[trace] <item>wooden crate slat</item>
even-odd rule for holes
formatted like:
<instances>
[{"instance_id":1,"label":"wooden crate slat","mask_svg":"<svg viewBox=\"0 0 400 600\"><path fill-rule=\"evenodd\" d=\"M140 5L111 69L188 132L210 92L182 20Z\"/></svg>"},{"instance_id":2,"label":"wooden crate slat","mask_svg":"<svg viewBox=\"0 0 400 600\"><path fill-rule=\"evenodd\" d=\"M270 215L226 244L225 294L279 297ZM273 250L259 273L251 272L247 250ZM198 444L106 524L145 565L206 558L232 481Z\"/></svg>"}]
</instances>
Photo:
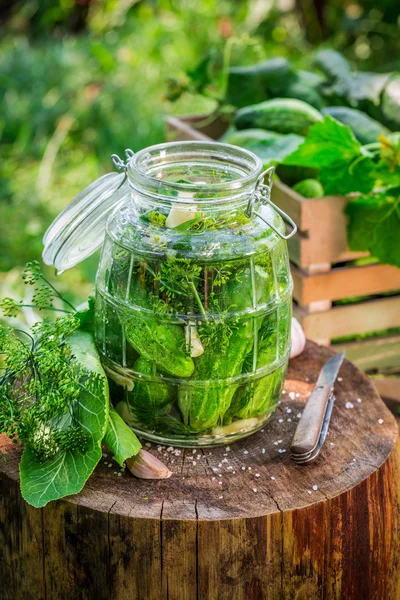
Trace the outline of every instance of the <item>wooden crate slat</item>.
<instances>
[{"instance_id":1,"label":"wooden crate slat","mask_svg":"<svg viewBox=\"0 0 400 600\"><path fill-rule=\"evenodd\" d=\"M335 268L326 273L308 275L292 264L292 274L294 282L294 297L298 303L303 305L313 302L324 300L336 300L349 297L377 294L384 292L400 290L400 269L390 265L375 264L363 266Z\"/></svg>"},{"instance_id":2,"label":"wooden crate slat","mask_svg":"<svg viewBox=\"0 0 400 600\"><path fill-rule=\"evenodd\" d=\"M366 333L396 327L400 327L400 296L387 298L342 306L333 307L330 311L310 314L302 307L295 307L295 313L301 322L307 338L312 339L330 339L349 335Z\"/></svg>"},{"instance_id":3,"label":"wooden crate slat","mask_svg":"<svg viewBox=\"0 0 400 600\"><path fill-rule=\"evenodd\" d=\"M400 335L392 335L366 339L365 340L336 344L332 347L338 352L344 350L348 359L364 371L370 371L374 369L383 372L400 368Z\"/></svg>"},{"instance_id":4,"label":"wooden crate slat","mask_svg":"<svg viewBox=\"0 0 400 600\"><path fill-rule=\"evenodd\" d=\"M372 381L379 394L382 398L389 399L396 402L400 402L400 377L398 378L381 378L377 379L373 378Z\"/></svg>"}]
</instances>

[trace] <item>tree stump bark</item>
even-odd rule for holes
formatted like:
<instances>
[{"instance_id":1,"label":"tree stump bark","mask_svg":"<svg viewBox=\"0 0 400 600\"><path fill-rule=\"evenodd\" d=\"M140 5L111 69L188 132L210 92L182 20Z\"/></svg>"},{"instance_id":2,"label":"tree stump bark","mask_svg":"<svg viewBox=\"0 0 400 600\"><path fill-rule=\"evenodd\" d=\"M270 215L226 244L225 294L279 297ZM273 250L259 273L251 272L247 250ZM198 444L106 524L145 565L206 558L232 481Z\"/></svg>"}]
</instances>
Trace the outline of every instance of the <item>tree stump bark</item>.
<instances>
[{"instance_id":1,"label":"tree stump bark","mask_svg":"<svg viewBox=\"0 0 400 600\"><path fill-rule=\"evenodd\" d=\"M296 466L290 458L289 445L302 409L322 366L333 352L309 343L303 355L291 362L280 407L270 424L257 434L228 448L170 451L152 446L151 451L160 456L174 473L170 480L156 481L138 480L123 472L106 456L81 494L36 510L21 499L18 483L18 463L21 451L3 437L1 449L7 460L0 465L0 596L2 600L78 600L283 600L396 600L400 599L399 460L396 423L363 373L345 360L336 387L336 400L328 440L315 464Z\"/></svg>"}]
</instances>

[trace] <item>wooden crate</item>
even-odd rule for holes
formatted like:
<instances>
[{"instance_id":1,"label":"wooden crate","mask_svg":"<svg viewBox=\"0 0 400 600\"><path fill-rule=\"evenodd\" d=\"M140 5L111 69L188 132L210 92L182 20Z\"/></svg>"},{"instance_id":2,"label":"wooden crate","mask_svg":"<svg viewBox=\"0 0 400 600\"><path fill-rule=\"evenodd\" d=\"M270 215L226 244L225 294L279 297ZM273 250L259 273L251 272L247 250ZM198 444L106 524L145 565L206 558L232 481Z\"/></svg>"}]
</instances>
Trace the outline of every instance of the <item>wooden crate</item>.
<instances>
[{"instance_id":1,"label":"wooden crate","mask_svg":"<svg viewBox=\"0 0 400 600\"><path fill-rule=\"evenodd\" d=\"M303 197L281 182L274 182L272 200L293 218L299 229L298 234L288 241L294 285L294 313L301 323L308 338L328 346L332 339L400 327L400 293L400 269L389 265L374 264L355 266L349 262L356 258L367 257L368 253L348 251L347 241L346 218L344 211L346 198L338 196L310 199ZM335 345L339 349L345 349L347 357L365 370L393 371L400 368L400 335L394 335ZM203 140L218 139L228 126L219 120L211 121L203 115L194 115L186 117L170 117L166 118L167 140ZM355 296L367 296L364 300L353 304L333 305L335 301Z\"/></svg>"}]
</instances>

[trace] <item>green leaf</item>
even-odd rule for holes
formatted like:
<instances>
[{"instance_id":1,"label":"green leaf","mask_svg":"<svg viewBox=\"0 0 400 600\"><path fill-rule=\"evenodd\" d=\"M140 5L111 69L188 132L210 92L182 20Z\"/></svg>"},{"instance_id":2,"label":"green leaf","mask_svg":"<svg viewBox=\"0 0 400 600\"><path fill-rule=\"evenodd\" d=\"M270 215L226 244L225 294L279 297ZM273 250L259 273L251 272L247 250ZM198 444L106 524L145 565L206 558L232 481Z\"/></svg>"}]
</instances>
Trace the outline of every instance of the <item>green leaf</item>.
<instances>
[{"instance_id":1,"label":"green leaf","mask_svg":"<svg viewBox=\"0 0 400 600\"><path fill-rule=\"evenodd\" d=\"M387 191L378 194L361 197L348 203L346 211L350 219L348 229L349 246L351 250L362 251L369 251L372 256L377 258L383 263L391 264L400 267L400 195L392 196Z\"/></svg>"},{"instance_id":2,"label":"green leaf","mask_svg":"<svg viewBox=\"0 0 400 600\"><path fill-rule=\"evenodd\" d=\"M356 139L348 126L343 125L328 115L326 115L323 121L312 125L306 140L298 148L284 160L283 164L306 167L318 168L320 173L319 178L325 190L325 194L338 194L343 195L353 192L369 193L374 185L374 180L373 176L374 164L368 156L363 153L361 145Z\"/></svg>"},{"instance_id":3,"label":"green leaf","mask_svg":"<svg viewBox=\"0 0 400 600\"><path fill-rule=\"evenodd\" d=\"M134 433L122 419L113 407L110 406L109 414L108 416L106 433L103 442L106 447L113 452L115 460L122 466L127 458L129 458L135 455L139 452L141 445L138 439Z\"/></svg>"},{"instance_id":4,"label":"green leaf","mask_svg":"<svg viewBox=\"0 0 400 600\"><path fill-rule=\"evenodd\" d=\"M77 398L73 398L69 407L69 412L60 419L67 427L73 419L75 425L79 426L86 435L86 442L83 448L76 447L69 449L59 450L57 454L46 460L39 458L29 445L25 448L20 464L21 486L22 495L28 503L36 507L43 507L50 501L80 492L102 455L101 444L106 428L109 409L109 394L107 378L102 367L91 335L86 332L77 331L68 339L74 358L70 368L79 368L81 392ZM45 428L40 435L46 435Z\"/></svg>"},{"instance_id":5,"label":"green leaf","mask_svg":"<svg viewBox=\"0 0 400 600\"><path fill-rule=\"evenodd\" d=\"M21 486L22 495L27 502L37 508L43 507L49 502L81 491L102 456L101 446L96 442L91 441L89 446L83 452L73 451L64 451L42 462L30 447L26 447L22 456L20 464Z\"/></svg>"}]
</instances>

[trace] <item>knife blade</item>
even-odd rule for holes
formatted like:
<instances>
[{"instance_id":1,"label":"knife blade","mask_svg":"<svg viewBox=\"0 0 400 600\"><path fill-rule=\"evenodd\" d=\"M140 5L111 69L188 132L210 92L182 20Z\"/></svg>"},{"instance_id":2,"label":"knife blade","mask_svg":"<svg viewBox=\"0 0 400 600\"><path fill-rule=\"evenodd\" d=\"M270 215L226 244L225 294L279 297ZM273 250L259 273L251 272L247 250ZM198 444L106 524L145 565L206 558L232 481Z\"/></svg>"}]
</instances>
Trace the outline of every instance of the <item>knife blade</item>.
<instances>
[{"instance_id":1,"label":"knife blade","mask_svg":"<svg viewBox=\"0 0 400 600\"><path fill-rule=\"evenodd\" d=\"M344 358L344 351L331 357L323 366L318 377L316 385L311 393L295 432L291 447L292 456L296 462L301 463L307 462L316 457L326 438L334 402L333 389L336 379Z\"/></svg>"}]
</instances>

